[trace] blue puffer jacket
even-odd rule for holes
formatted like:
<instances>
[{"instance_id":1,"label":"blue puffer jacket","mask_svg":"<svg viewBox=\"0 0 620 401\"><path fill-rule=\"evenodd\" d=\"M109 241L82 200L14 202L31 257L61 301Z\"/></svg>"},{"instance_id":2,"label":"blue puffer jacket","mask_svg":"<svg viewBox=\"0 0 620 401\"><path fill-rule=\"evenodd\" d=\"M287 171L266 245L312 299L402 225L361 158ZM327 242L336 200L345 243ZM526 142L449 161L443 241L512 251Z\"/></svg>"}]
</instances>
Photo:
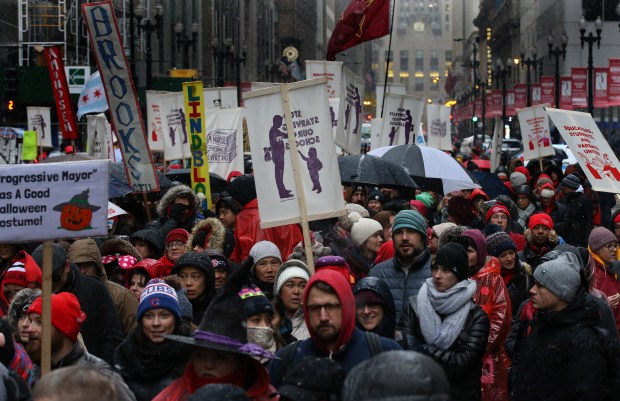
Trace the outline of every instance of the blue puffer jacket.
<instances>
[{"instance_id":1,"label":"blue puffer jacket","mask_svg":"<svg viewBox=\"0 0 620 401\"><path fill-rule=\"evenodd\" d=\"M388 285L391 290L394 299L396 314L396 322L399 322L402 312L407 306L408 299L413 296L417 296L419 290L422 286L427 278L431 278L431 263L432 259L430 251L426 248L422 254L416 257L407 274L403 270L400 262L396 256L375 266L369 273L369 277L377 277L383 279Z\"/></svg>"}]
</instances>

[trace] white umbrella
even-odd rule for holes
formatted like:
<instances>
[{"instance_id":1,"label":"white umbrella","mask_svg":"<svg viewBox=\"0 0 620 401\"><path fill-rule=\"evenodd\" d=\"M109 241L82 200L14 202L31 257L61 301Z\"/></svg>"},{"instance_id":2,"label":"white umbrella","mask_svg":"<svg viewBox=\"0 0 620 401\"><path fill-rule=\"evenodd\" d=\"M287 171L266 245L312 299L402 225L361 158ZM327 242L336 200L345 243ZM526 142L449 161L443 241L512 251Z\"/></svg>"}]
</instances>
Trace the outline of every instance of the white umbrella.
<instances>
[{"instance_id":1,"label":"white umbrella","mask_svg":"<svg viewBox=\"0 0 620 401\"><path fill-rule=\"evenodd\" d=\"M425 146L409 145L398 145L378 148L371 151L368 154L380 157L391 161L403 167L421 189L431 190L445 194L458 190L466 189L481 188L472 179L461 165L449 155L443 151L433 148Z\"/></svg>"},{"instance_id":2,"label":"white umbrella","mask_svg":"<svg viewBox=\"0 0 620 401\"><path fill-rule=\"evenodd\" d=\"M108 202L108 217L106 218L110 219L116 216L127 214L127 212L118 206L113 203L109 201Z\"/></svg>"}]
</instances>

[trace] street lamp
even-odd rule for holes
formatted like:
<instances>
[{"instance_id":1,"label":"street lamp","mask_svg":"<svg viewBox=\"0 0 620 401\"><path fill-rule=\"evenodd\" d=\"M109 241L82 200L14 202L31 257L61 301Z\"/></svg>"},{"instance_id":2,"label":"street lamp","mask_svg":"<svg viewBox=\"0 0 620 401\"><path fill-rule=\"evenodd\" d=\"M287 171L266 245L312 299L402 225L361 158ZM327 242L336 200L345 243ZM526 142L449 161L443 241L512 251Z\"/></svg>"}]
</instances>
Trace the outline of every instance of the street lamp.
<instances>
[{"instance_id":1,"label":"street lamp","mask_svg":"<svg viewBox=\"0 0 620 401\"><path fill-rule=\"evenodd\" d=\"M525 58L526 51L523 46L520 51L521 61L521 68L527 65L526 85L527 83L527 92L526 96L527 100L527 107L531 106L531 69L533 68L535 69L538 64L537 57L537 50L534 44L530 49L530 53L531 55Z\"/></svg>"},{"instance_id":2,"label":"street lamp","mask_svg":"<svg viewBox=\"0 0 620 401\"><path fill-rule=\"evenodd\" d=\"M553 48L554 41L554 37L550 34L547 39L549 51L549 59L555 58L555 65L554 82L555 86L554 91L554 95L555 107L559 109L560 99L560 71L559 67L560 63L560 55L563 61L565 60L567 41L568 43L568 37L564 31L561 36L561 48L557 46Z\"/></svg>"},{"instance_id":3,"label":"street lamp","mask_svg":"<svg viewBox=\"0 0 620 401\"><path fill-rule=\"evenodd\" d=\"M480 63L476 58L478 50L477 45L479 44L480 40L477 35L474 41L461 38L453 40L458 42L463 41L468 44L472 45L472 60L470 60L466 63L462 64L462 66L468 68L473 69L473 87L472 91L473 103L473 118L476 114L476 107L475 100L478 88L480 84L477 72L478 67ZM477 134L476 125L472 123L472 129L474 138L473 142L475 147L477 141ZM484 100L485 95L484 88L482 93L483 97L483 101L482 108L483 113L482 117L483 125L484 127L484 107L485 109Z\"/></svg>"},{"instance_id":4,"label":"street lamp","mask_svg":"<svg viewBox=\"0 0 620 401\"><path fill-rule=\"evenodd\" d=\"M154 23L150 18L144 18L146 10L141 3L137 4L134 10L134 14L138 21L138 28L139 32L144 32L146 35L146 89L150 89L152 80L152 57L151 34L155 31L158 35L162 32L163 22L164 7L159 0L153 9L155 19ZM162 58L161 50L160 52L159 57ZM160 38L159 43L163 42Z\"/></svg>"},{"instance_id":5,"label":"street lamp","mask_svg":"<svg viewBox=\"0 0 620 401\"><path fill-rule=\"evenodd\" d=\"M185 33L185 29L184 25L180 20L174 25L174 30L176 35L177 43L177 49L182 49L183 53L183 68L190 68L189 51L189 47L191 46L194 53L194 60L196 57L196 44L198 40L198 35L200 28L199 24L195 21L190 24L189 30L191 37Z\"/></svg>"},{"instance_id":6,"label":"street lamp","mask_svg":"<svg viewBox=\"0 0 620 401\"><path fill-rule=\"evenodd\" d=\"M496 67L493 73L493 77L499 85L499 81L501 81L502 97L502 120L505 125L506 121L506 79L509 74L511 74L512 66L512 59L509 58L505 66L500 59L496 59Z\"/></svg>"},{"instance_id":7,"label":"street lamp","mask_svg":"<svg viewBox=\"0 0 620 401\"><path fill-rule=\"evenodd\" d=\"M579 21L580 34L581 48L583 49L586 42L588 45L588 111L593 117L594 108L593 110L593 94L594 90L593 85L593 46L596 42L598 48L600 49L600 45L603 23L600 17L596 17L595 26L596 36L590 31L587 36L585 35L586 29L586 21L583 14Z\"/></svg>"}]
</instances>

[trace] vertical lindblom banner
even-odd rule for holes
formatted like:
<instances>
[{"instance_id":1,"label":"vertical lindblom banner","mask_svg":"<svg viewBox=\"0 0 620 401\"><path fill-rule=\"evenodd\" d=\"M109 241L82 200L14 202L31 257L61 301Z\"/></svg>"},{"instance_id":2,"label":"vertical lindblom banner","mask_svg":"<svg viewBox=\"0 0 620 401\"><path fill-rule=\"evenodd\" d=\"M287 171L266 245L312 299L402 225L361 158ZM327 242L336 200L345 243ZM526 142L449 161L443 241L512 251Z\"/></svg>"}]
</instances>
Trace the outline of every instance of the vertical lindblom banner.
<instances>
[{"instance_id":1,"label":"vertical lindblom banner","mask_svg":"<svg viewBox=\"0 0 620 401\"><path fill-rule=\"evenodd\" d=\"M63 61L59 46L45 47L44 52L47 62L53 92L57 108L59 123L64 140L74 140L78 138L78 133L74 115Z\"/></svg>"},{"instance_id":2,"label":"vertical lindblom banner","mask_svg":"<svg viewBox=\"0 0 620 401\"><path fill-rule=\"evenodd\" d=\"M159 191L159 185L147 140L139 104L120 36L113 5L111 1L83 4L82 11L88 30L92 46L106 93L113 125L116 132L123 158L129 184L134 192L144 193L148 192Z\"/></svg>"},{"instance_id":3,"label":"vertical lindblom banner","mask_svg":"<svg viewBox=\"0 0 620 401\"><path fill-rule=\"evenodd\" d=\"M386 96L382 131L379 146L386 146L408 144L414 144L417 131L421 121L425 103L423 99L410 96L387 93Z\"/></svg>"},{"instance_id":4,"label":"vertical lindblom banner","mask_svg":"<svg viewBox=\"0 0 620 401\"><path fill-rule=\"evenodd\" d=\"M207 144L205 131L205 112L203 98L203 83L199 81L183 83L184 104L187 130L190 136L191 158L191 182L194 192L204 194L211 210L212 208L211 201L212 199L211 194L209 174L209 165L207 151Z\"/></svg>"},{"instance_id":5,"label":"vertical lindblom banner","mask_svg":"<svg viewBox=\"0 0 620 401\"><path fill-rule=\"evenodd\" d=\"M365 81L360 77L356 76L353 72L344 67L342 75L342 94L340 100L340 106L336 135L336 144L351 154L359 154L361 145L363 115L362 114L362 107L365 94Z\"/></svg>"},{"instance_id":6,"label":"vertical lindblom banner","mask_svg":"<svg viewBox=\"0 0 620 401\"><path fill-rule=\"evenodd\" d=\"M28 107L27 111L28 129L37 132L37 142L39 147L52 147L51 132L51 115L49 107Z\"/></svg>"}]
</instances>

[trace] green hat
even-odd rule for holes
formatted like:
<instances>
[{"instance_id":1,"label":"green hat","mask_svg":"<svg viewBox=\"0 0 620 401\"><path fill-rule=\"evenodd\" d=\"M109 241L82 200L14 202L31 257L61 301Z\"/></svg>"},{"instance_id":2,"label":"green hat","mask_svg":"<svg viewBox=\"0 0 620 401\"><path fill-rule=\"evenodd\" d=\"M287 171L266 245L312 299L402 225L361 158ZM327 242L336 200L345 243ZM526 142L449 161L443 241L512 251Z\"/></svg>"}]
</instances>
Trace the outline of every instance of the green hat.
<instances>
[{"instance_id":1,"label":"green hat","mask_svg":"<svg viewBox=\"0 0 620 401\"><path fill-rule=\"evenodd\" d=\"M93 211L99 210L102 206L96 206L88 204L88 197L89 189L88 189L77 195L73 196L69 202L64 202L54 206L53 211L61 211L67 205L72 205L77 206L83 209L87 209Z\"/></svg>"},{"instance_id":2,"label":"green hat","mask_svg":"<svg viewBox=\"0 0 620 401\"><path fill-rule=\"evenodd\" d=\"M427 192L424 192L417 195L416 195L415 199L421 201L426 207L430 209L432 206L434 202L434 198L431 194Z\"/></svg>"}]
</instances>

